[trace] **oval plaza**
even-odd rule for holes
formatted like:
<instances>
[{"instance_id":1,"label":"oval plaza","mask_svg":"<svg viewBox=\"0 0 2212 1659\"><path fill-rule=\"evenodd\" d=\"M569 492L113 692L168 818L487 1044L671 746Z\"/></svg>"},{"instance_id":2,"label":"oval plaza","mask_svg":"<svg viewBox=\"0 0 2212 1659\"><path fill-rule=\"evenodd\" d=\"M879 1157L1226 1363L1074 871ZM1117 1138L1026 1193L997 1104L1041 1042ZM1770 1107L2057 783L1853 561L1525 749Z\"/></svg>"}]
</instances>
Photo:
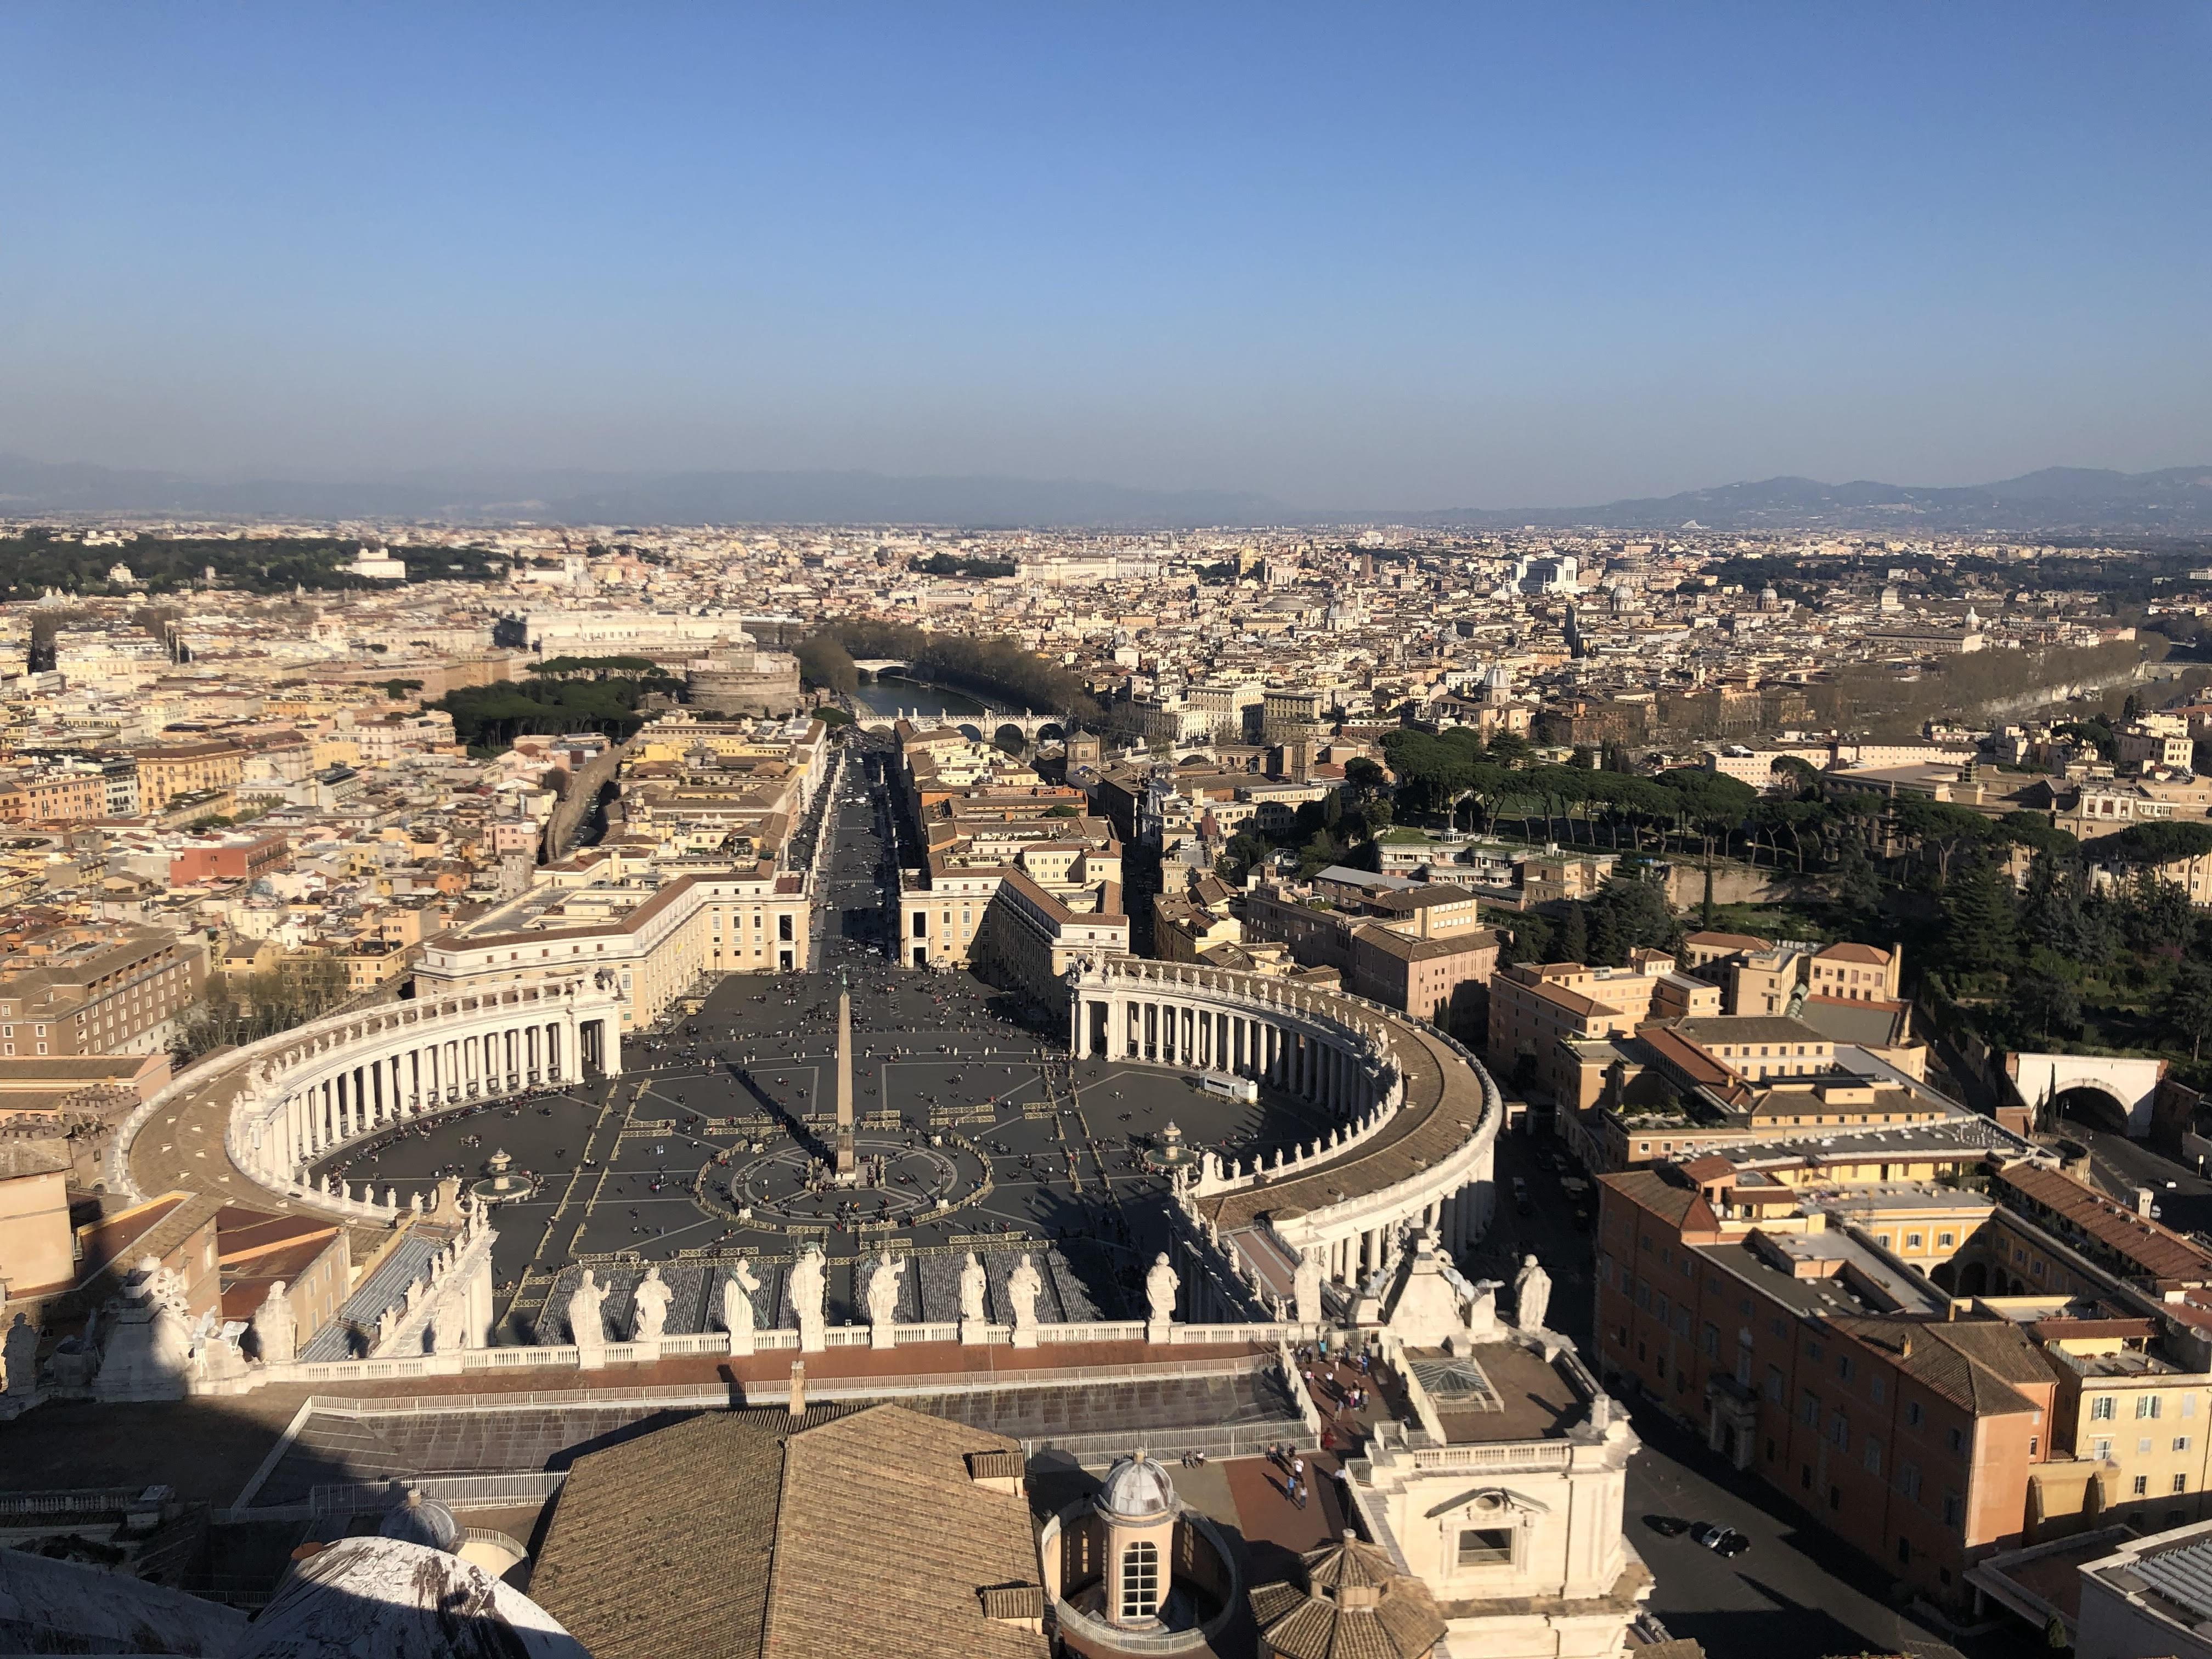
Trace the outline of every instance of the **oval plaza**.
<instances>
[{"instance_id":1,"label":"oval plaza","mask_svg":"<svg viewBox=\"0 0 2212 1659\"><path fill-rule=\"evenodd\" d=\"M863 1650L1205 1652L1379 1617L1422 1653L1461 1633L1499 1655L1616 1652L1650 1579L1619 1526L1632 1434L1568 1340L1545 1325L1549 1279L1532 1256L1510 1288L1468 1267L1489 1220L1503 1102L1484 1067L1441 1030L1332 987L1107 950L1119 887L1054 898L1015 870L987 909L969 969L918 969L900 959L895 896L915 821L897 811L887 745L864 734L830 751L808 806L818 831L805 863L657 880L592 849L566 860L550 886L447 938L408 995L323 1019L187 1069L139 1110L112 1176L172 1225L246 1212L340 1234L352 1265L325 1308L278 1281L234 1324L204 1314L159 1237L132 1261L83 1389L110 1405L300 1386L313 1395L231 1504L235 1515L287 1508L397 1469L432 1497L525 1486L554 1507L533 1594L592 1653L630 1652L592 1562L650 1559L657 1520L628 1514L629 1475L585 1480L596 1458L652 1464L659 1432L571 1462L576 1448L658 1413L707 1413L728 1427L665 1464L672 1514L794 1460L885 1464L976 1510L958 1551L986 1552L1015 1515L1028 1565L947 1560L932 1572L971 1587ZM780 916L791 971L721 972L710 952ZM1291 1537L1291 1553L1255 1559L1242 1542ZM770 1501L752 1525L800 1524Z\"/></svg>"}]
</instances>

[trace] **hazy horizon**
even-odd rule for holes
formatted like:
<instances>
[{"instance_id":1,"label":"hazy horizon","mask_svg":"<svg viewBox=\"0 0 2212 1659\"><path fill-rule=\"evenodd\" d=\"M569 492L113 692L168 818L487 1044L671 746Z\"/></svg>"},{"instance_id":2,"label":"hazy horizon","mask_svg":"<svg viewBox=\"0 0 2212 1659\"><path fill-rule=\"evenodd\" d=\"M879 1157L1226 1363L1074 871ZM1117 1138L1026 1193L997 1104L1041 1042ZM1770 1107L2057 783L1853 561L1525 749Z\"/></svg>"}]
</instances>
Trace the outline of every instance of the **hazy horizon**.
<instances>
[{"instance_id":1,"label":"hazy horizon","mask_svg":"<svg viewBox=\"0 0 2212 1659\"><path fill-rule=\"evenodd\" d=\"M1862 8L1840 16L1747 9L1466 11L872 9L335 13L259 5L197 12L22 5L0 21L19 90L0 117L11 167L0 275L12 325L0 332L0 453L223 479L368 479L420 473L854 472L1250 495L1315 511L1568 507L1781 477L1966 486L2062 465L2136 472L2212 461L2212 356L2199 197L2212 15L2199 8Z\"/></svg>"}]
</instances>

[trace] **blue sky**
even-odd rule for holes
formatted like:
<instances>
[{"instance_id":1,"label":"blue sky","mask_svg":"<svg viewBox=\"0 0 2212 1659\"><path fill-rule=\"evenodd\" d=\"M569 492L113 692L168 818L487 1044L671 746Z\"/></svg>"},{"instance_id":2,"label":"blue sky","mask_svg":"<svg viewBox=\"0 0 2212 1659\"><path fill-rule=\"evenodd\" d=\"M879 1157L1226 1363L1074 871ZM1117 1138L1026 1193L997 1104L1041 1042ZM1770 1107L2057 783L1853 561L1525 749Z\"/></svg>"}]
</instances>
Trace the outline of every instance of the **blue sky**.
<instances>
[{"instance_id":1,"label":"blue sky","mask_svg":"<svg viewBox=\"0 0 2212 1659\"><path fill-rule=\"evenodd\" d=\"M1304 507L1510 505L1597 501L1787 472L1958 483L2057 464L2142 468L2212 461L2212 269L2207 179L2212 8L2192 6L1080 6L41 5L15 0L0 18L0 451L207 472L329 476L427 467L816 468L1103 478L1150 487L1255 489Z\"/></svg>"}]
</instances>

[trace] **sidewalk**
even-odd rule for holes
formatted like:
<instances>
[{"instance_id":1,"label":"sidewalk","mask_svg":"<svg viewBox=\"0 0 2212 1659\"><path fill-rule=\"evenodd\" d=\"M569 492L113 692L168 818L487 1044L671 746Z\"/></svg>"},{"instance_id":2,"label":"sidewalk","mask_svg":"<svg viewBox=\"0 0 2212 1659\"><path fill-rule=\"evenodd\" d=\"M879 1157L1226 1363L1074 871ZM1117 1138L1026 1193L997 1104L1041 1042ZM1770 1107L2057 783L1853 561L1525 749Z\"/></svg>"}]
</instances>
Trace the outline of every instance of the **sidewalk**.
<instances>
[{"instance_id":1,"label":"sidewalk","mask_svg":"<svg viewBox=\"0 0 2212 1659\"><path fill-rule=\"evenodd\" d=\"M1299 1370L1314 1373L1309 1390L1325 1426L1334 1431L1331 1443L1340 1455L1362 1455L1377 1421L1401 1420L1413 1415L1410 1402L1406 1399L1402 1384L1387 1367L1377 1362L1370 1374L1363 1375L1357 1364L1333 1352L1329 1358L1300 1362ZM1365 1388L1368 1398L1357 1412L1340 1402L1340 1391L1353 1387Z\"/></svg>"},{"instance_id":2,"label":"sidewalk","mask_svg":"<svg viewBox=\"0 0 2212 1659\"><path fill-rule=\"evenodd\" d=\"M1347 1524L1335 1490L1334 1457L1309 1453L1305 1457L1309 1501L1302 1510L1285 1494L1284 1473L1263 1456L1227 1460L1214 1465L1225 1479L1247 1546L1247 1589L1286 1577L1300 1555L1340 1538Z\"/></svg>"}]
</instances>

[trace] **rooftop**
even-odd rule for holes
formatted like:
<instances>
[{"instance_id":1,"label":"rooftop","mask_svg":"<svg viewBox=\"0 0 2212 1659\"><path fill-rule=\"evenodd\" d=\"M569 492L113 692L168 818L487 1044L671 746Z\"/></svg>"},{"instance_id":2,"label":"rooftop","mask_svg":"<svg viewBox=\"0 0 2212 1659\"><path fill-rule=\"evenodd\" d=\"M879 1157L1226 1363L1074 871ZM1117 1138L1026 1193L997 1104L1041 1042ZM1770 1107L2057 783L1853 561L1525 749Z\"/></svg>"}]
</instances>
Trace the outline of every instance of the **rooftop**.
<instances>
[{"instance_id":1,"label":"rooftop","mask_svg":"<svg viewBox=\"0 0 2212 1659\"><path fill-rule=\"evenodd\" d=\"M1590 1402L1559 1364L1516 1342L1479 1344L1467 1356L1455 1356L1440 1349L1407 1349L1405 1358L1433 1402L1449 1444L1560 1439L1588 1419Z\"/></svg>"}]
</instances>

